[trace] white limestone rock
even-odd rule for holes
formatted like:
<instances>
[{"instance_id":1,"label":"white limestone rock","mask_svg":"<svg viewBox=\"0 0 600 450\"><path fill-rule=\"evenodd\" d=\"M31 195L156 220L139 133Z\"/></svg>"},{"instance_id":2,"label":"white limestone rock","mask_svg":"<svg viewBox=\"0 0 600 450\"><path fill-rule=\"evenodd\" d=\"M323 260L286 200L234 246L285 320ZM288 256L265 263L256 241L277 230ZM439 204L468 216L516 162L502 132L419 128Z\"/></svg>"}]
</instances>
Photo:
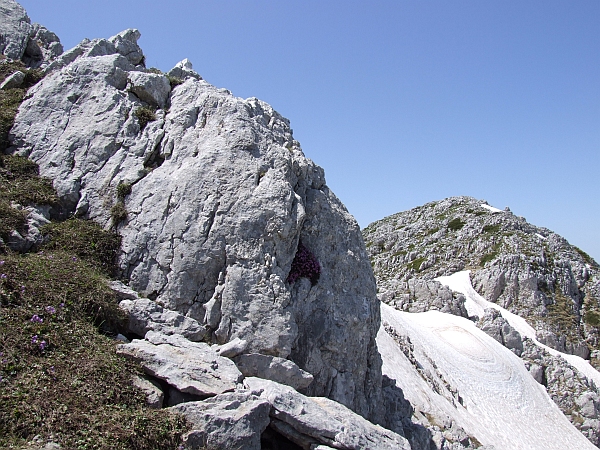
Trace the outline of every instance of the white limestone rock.
<instances>
[{"instance_id":1,"label":"white limestone rock","mask_svg":"<svg viewBox=\"0 0 600 450\"><path fill-rule=\"evenodd\" d=\"M16 71L5 79L0 85L0 90L6 90L14 88L20 87L23 82L25 78L25 74L20 71Z\"/></svg>"},{"instance_id":2,"label":"white limestone rock","mask_svg":"<svg viewBox=\"0 0 600 450\"><path fill-rule=\"evenodd\" d=\"M19 252L25 252L29 250L33 247L42 243L44 238L39 228L50 223L50 211L51 207L47 205L41 206L30 206L24 207L20 204L12 203L12 207L21 211L26 215L25 227L21 230L13 230L7 240L6 244L11 250Z\"/></svg>"},{"instance_id":3,"label":"white limestone rock","mask_svg":"<svg viewBox=\"0 0 600 450\"><path fill-rule=\"evenodd\" d=\"M192 425L192 430L184 435L183 440L186 448L193 449L215 448L226 450L244 449L249 450L261 450L260 436L269 424L269 413L271 408L269 402L247 391L237 391L232 393L224 393L203 401L199 401L183 403L170 408L170 410L183 415Z\"/></svg>"},{"instance_id":4,"label":"white limestone rock","mask_svg":"<svg viewBox=\"0 0 600 450\"><path fill-rule=\"evenodd\" d=\"M141 36L141 33L136 29L127 29L108 39L108 41L114 45L116 52L126 57L132 65L137 65L142 63L144 55L141 49L137 44L137 42Z\"/></svg>"},{"instance_id":5,"label":"white limestone rock","mask_svg":"<svg viewBox=\"0 0 600 450\"><path fill-rule=\"evenodd\" d=\"M9 59L24 62L26 66L35 68L47 65L50 60L61 54L63 49L57 36L46 28L36 23L32 24L26 12L20 4L13 0L0 0L0 53Z\"/></svg>"},{"instance_id":6,"label":"white limestone rock","mask_svg":"<svg viewBox=\"0 0 600 450\"><path fill-rule=\"evenodd\" d=\"M27 46L31 29L30 19L22 6L13 0L0 0L0 50L1 54L12 60L21 60Z\"/></svg>"},{"instance_id":7,"label":"white limestone rock","mask_svg":"<svg viewBox=\"0 0 600 450\"><path fill-rule=\"evenodd\" d=\"M123 283L117 280L113 280L109 282L109 286L116 295L119 300L136 300L140 298L137 292L127 286Z\"/></svg>"},{"instance_id":8,"label":"white limestone rock","mask_svg":"<svg viewBox=\"0 0 600 450\"><path fill-rule=\"evenodd\" d=\"M40 175L52 178L65 215L74 212L108 227L112 226L111 207L117 202L116 189L121 182L133 187L124 200L128 218L116 227L122 237L121 276L132 289L174 311L210 327L209 341L222 345L236 338L248 341L248 351L289 359L316 378L306 390L311 395L325 395L375 420L381 393L380 358L374 341L380 321L376 287L358 225L326 185L323 170L303 155L286 119L258 99L240 99L193 76L191 66L184 61L179 68L190 76L169 94L169 111L159 109L143 131L134 111L145 103L127 90L128 80L145 71L132 57L136 32L125 32L119 39L86 41L60 56L45 71L49 74L31 89L20 109L11 132L12 149L40 164ZM300 240L321 267L320 279L314 285L305 277L291 283L287 281Z\"/></svg>"},{"instance_id":9,"label":"white limestone rock","mask_svg":"<svg viewBox=\"0 0 600 450\"><path fill-rule=\"evenodd\" d=\"M477 326L483 331L501 344L513 351L516 355L520 356L523 350L523 342L520 333L513 328L502 316L498 310L491 308L487 308L482 318L478 321Z\"/></svg>"},{"instance_id":10,"label":"white limestone rock","mask_svg":"<svg viewBox=\"0 0 600 450\"><path fill-rule=\"evenodd\" d=\"M309 373L301 369L292 361L277 357L258 354L243 354L234 358L234 362L238 368L245 377L256 377L271 380L291 387L297 390L307 388L313 381L314 377Z\"/></svg>"},{"instance_id":11,"label":"white limestone rock","mask_svg":"<svg viewBox=\"0 0 600 450\"><path fill-rule=\"evenodd\" d=\"M171 89L169 81L164 75L140 72L130 72L128 75L128 90L136 95L140 100L160 108L165 108Z\"/></svg>"},{"instance_id":12,"label":"white limestone rock","mask_svg":"<svg viewBox=\"0 0 600 450\"><path fill-rule=\"evenodd\" d=\"M30 33L30 37L22 59L27 66L36 68L39 67L44 68L48 66L52 60L61 55L63 51L63 47L57 35L40 24L34 23L31 28Z\"/></svg>"},{"instance_id":13,"label":"white limestone rock","mask_svg":"<svg viewBox=\"0 0 600 450\"><path fill-rule=\"evenodd\" d=\"M157 382L150 380L144 378L139 376L133 376L133 385L137 387L143 391L146 396L146 400L148 405L152 408L158 409L163 408L164 394L160 386Z\"/></svg>"},{"instance_id":14,"label":"white limestone rock","mask_svg":"<svg viewBox=\"0 0 600 450\"><path fill-rule=\"evenodd\" d=\"M193 70L193 66L190 60L186 58L176 64L174 68L170 70L167 74L168 76L182 80L184 80L189 77L193 78L197 80L201 80L202 78L198 73Z\"/></svg>"},{"instance_id":15,"label":"white limestone rock","mask_svg":"<svg viewBox=\"0 0 600 450\"><path fill-rule=\"evenodd\" d=\"M135 334L139 336L144 336L150 330L168 335L181 335L191 341L200 341L207 336L208 330L193 319L185 316L175 311L167 310L152 300L141 298L132 300L122 300L119 305L128 315L128 322L127 331Z\"/></svg>"},{"instance_id":16,"label":"white limestone rock","mask_svg":"<svg viewBox=\"0 0 600 450\"><path fill-rule=\"evenodd\" d=\"M292 388L272 381L251 377L244 379L245 386L253 392L260 393L260 397L266 399L271 405L271 416L287 426L275 426L277 431L304 448L309 448L316 443L330 446L337 449L407 450L411 448L407 440L403 437L391 431L371 423L342 405L327 398L307 397L299 393Z\"/></svg>"},{"instance_id":17,"label":"white limestone rock","mask_svg":"<svg viewBox=\"0 0 600 450\"><path fill-rule=\"evenodd\" d=\"M213 345L212 347L215 351L215 352L224 357L233 358L245 352L248 345L248 341L236 338L225 344L221 345Z\"/></svg>"},{"instance_id":18,"label":"white limestone rock","mask_svg":"<svg viewBox=\"0 0 600 450\"><path fill-rule=\"evenodd\" d=\"M203 397L212 396L229 391L233 391L242 378L242 375L231 360L217 355L208 344L191 342L181 336L169 336L149 331L146 335L146 340L135 340L128 344L121 344L117 346L117 353L140 363L147 374L165 381L176 389L181 392Z\"/></svg>"}]
</instances>

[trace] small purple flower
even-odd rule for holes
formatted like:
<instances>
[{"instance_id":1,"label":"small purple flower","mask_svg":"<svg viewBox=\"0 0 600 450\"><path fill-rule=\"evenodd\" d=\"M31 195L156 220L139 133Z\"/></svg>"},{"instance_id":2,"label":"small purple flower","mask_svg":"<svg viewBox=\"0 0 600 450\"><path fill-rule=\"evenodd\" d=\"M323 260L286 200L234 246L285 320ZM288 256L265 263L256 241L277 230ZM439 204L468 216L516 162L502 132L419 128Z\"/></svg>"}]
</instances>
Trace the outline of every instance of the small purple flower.
<instances>
[{"instance_id":1,"label":"small purple flower","mask_svg":"<svg viewBox=\"0 0 600 450\"><path fill-rule=\"evenodd\" d=\"M54 314L56 313L56 309L55 308L51 306L48 306L44 309L50 314Z\"/></svg>"},{"instance_id":2,"label":"small purple flower","mask_svg":"<svg viewBox=\"0 0 600 450\"><path fill-rule=\"evenodd\" d=\"M60 309L61 308L64 308L65 307L65 303L63 302L59 304Z\"/></svg>"},{"instance_id":3,"label":"small purple flower","mask_svg":"<svg viewBox=\"0 0 600 450\"><path fill-rule=\"evenodd\" d=\"M44 351L47 346L47 344L45 340L42 340L39 345L40 350Z\"/></svg>"},{"instance_id":4,"label":"small purple flower","mask_svg":"<svg viewBox=\"0 0 600 450\"><path fill-rule=\"evenodd\" d=\"M72 261L75 262L77 261L77 258L76 257L72 257Z\"/></svg>"},{"instance_id":5,"label":"small purple flower","mask_svg":"<svg viewBox=\"0 0 600 450\"><path fill-rule=\"evenodd\" d=\"M34 314L30 320L30 321L34 323L43 323L43 319L36 314L35 315Z\"/></svg>"},{"instance_id":6,"label":"small purple flower","mask_svg":"<svg viewBox=\"0 0 600 450\"><path fill-rule=\"evenodd\" d=\"M3 273L0 275L0 279L7 279L7 275Z\"/></svg>"},{"instance_id":7,"label":"small purple flower","mask_svg":"<svg viewBox=\"0 0 600 450\"><path fill-rule=\"evenodd\" d=\"M48 258L49 259L53 259L53 255L49 255Z\"/></svg>"},{"instance_id":8,"label":"small purple flower","mask_svg":"<svg viewBox=\"0 0 600 450\"><path fill-rule=\"evenodd\" d=\"M31 343L33 344L37 344L39 340L38 335L34 335L31 339Z\"/></svg>"},{"instance_id":9,"label":"small purple flower","mask_svg":"<svg viewBox=\"0 0 600 450\"><path fill-rule=\"evenodd\" d=\"M6 263L5 262L4 260L0 260L0 266L2 266Z\"/></svg>"}]
</instances>

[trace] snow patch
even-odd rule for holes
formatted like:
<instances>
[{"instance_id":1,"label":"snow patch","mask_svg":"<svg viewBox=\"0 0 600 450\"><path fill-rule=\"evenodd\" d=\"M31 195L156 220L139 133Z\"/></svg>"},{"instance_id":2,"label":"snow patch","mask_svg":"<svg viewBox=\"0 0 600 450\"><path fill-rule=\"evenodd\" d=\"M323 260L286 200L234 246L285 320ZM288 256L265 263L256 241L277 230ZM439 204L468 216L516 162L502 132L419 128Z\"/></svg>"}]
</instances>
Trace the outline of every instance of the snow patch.
<instances>
[{"instance_id":1,"label":"snow patch","mask_svg":"<svg viewBox=\"0 0 600 450\"><path fill-rule=\"evenodd\" d=\"M501 212L503 211L499 209L486 204L481 204L480 206L494 213Z\"/></svg>"},{"instance_id":2,"label":"snow patch","mask_svg":"<svg viewBox=\"0 0 600 450\"><path fill-rule=\"evenodd\" d=\"M535 235L539 238L543 240L547 240L548 239L544 236L538 233L535 233Z\"/></svg>"},{"instance_id":3,"label":"snow patch","mask_svg":"<svg viewBox=\"0 0 600 450\"><path fill-rule=\"evenodd\" d=\"M470 278L470 270L458 272L452 275L439 277L435 279L452 290L463 294L466 298L465 305L469 316L475 316L482 317L486 308L492 308L498 310L507 322L523 336L530 338L535 344L547 351L554 356L560 356L583 374L590 380L594 382L597 387L600 387L600 373L589 364L589 362L578 356L563 353L549 347L539 342L536 338L536 332L534 328L529 325L525 319L515 314L510 312L496 304L486 300L473 289Z\"/></svg>"},{"instance_id":4,"label":"snow patch","mask_svg":"<svg viewBox=\"0 0 600 450\"><path fill-rule=\"evenodd\" d=\"M563 450L567 448L590 449L596 448L568 421L541 385L536 382L516 355L476 327L474 323L464 318L436 311L421 313L402 312L381 303L382 327L377 337L377 342L383 361L383 373L394 380L403 391L405 398L414 406L416 416L433 418L441 423L453 421L485 445L492 445L498 449L525 450Z\"/></svg>"}]
</instances>

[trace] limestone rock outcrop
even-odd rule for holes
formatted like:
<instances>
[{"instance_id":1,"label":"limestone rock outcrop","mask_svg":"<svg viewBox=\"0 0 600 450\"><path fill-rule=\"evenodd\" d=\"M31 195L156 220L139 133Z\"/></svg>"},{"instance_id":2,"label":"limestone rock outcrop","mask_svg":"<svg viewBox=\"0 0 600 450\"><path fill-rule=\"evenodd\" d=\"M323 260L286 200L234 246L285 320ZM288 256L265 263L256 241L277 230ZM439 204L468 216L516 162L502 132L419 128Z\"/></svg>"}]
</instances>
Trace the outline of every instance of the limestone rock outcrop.
<instances>
[{"instance_id":1,"label":"limestone rock outcrop","mask_svg":"<svg viewBox=\"0 0 600 450\"><path fill-rule=\"evenodd\" d=\"M188 402L171 407L171 410L185 416L188 421L192 423L193 430L184 435L184 445L191 450L209 448L226 450L230 449L261 450L261 436L269 424L269 415L271 407L268 401L248 391L241 391L221 394L204 401Z\"/></svg>"},{"instance_id":2,"label":"limestone rock outcrop","mask_svg":"<svg viewBox=\"0 0 600 450\"><path fill-rule=\"evenodd\" d=\"M0 0L0 16L2 20L0 24L0 53L10 60L23 61L27 66L36 68L47 65L49 61L60 55L63 49L57 36L46 28L36 23L32 24L24 8L14 0Z\"/></svg>"},{"instance_id":3,"label":"limestone rock outcrop","mask_svg":"<svg viewBox=\"0 0 600 450\"><path fill-rule=\"evenodd\" d=\"M170 336L155 332L149 330L145 340L135 340L126 344L119 344L117 353L140 363L145 372L155 378L164 381L180 392L204 398L234 390L243 377L235 365L231 360L218 355L208 344L192 342L179 335Z\"/></svg>"},{"instance_id":4,"label":"limestone rock outcrop","mask_svg":"<svg viewBox=\"0 0 600 450\"><path fill-rule=\"evenodd\" d=\"M375 282L358 225L326 185L323 170L304 156L286 120L267 104L255 98L241 99L204 81L185 59L166 75L144 69L138 30L127 30L109 39L86 40L53 60L45 69L45 78L32 88L21 106L11 133L11 150L38 163L41 175L52 179L59 196L58 215L75 214L115 228L122 237L120 276L129 288L163 308L150 313L138 332L154 330L170 333L165 327L179 316L169 315L170 310L206 328L205 342L222 345L236 339L247 341L247 352L288 359L315 378L305 393L329 397L376 421L381 392L381 361L374 341L380 321ZM317 272L307 277L293 262L300 247L308 256Z\"/></svg>"},{"instance_id":5,"label":"limestone rock outcrop","mask_svg":"<svg viewBox=\"0 0 600 450\"><path fill-rule=\"evenodd\" d=\"M326 398L307 397L299 393L292 388L272 381L251 377L244 380L245 386L265 399L270 403L272 420L270 426L293 442L305 449L310 449L320 445L326 445L333 448L344 449L387 450L411 450L410 444L405 438L393 432L369 422L341 405Z\"/></svg>"}]
</instances>

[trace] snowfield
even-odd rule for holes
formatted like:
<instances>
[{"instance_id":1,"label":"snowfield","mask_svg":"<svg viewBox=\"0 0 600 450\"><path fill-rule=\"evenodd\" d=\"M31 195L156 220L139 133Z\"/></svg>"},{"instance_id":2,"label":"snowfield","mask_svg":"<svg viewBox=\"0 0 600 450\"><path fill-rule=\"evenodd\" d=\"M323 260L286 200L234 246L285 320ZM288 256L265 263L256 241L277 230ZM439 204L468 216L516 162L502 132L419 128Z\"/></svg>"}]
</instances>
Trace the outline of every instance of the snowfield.
<instances>
[{"instance_id":1,"label":"snowfield","mask_svg":"<svg viewBox=\"0 0 600 450\"><path fill-rule=\"evenodd\" d=\"M534 380L518 357L475 326L473 322L460 317L435 311L420 313L405 313L382 303L382 324L377 341L383 360L383 373L394 379L414 408L417 416L425 416L437 423L450 425L452 419L469 434L485 445L492 445L498 450L535 450L596 449L566 418L550 398L543 387Z\"/></svg>"},{"instance_id":2,"label":"snowfield","mask_svg":"<svg viewBox=\"0 0 600 450\"><path fill-rule=\"evenodd\" d=\"M510 312L496 304L486 300L473 289L470 279L470 270L458 272L450 276L439 277L435 279L452 290L463 294L466 299L465 306L470 317L474 315L479 317L483 316L485 308L493 308L498 310L501 314L509 323L514 328L524 337L530 338L535 344L544 349L554 356L559 356L566 360L575 368L600 387L600 373L589 364L589 362L578 356L563 353L549 347L537 341L535 329L528 324L523 318Z\"/></svg>"}]
</instances>

